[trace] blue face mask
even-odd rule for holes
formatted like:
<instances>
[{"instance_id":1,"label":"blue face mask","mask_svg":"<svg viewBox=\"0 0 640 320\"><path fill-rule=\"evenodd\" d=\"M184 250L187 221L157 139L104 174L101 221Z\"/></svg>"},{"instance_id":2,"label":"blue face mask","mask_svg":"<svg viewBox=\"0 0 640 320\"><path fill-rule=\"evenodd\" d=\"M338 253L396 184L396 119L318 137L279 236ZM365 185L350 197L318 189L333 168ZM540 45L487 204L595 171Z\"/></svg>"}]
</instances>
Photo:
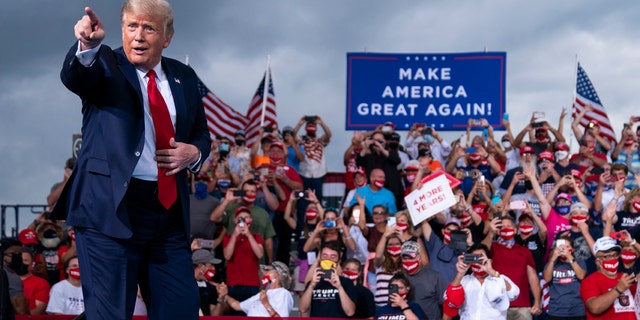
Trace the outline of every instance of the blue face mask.
<instances>
[{"instance_id":1,"label":"blue face mask","mask_svg":"<svg viewBox=\"0 0 640 320\"><path fill-rule=\"evenodd\" d=\"M426 142L430 144L435 141L435 138L433 136L429 135L425 135L424 139L425 139Z\"/></svg>"},{"instance_id":2,"label":"blue face mask","mask_svg":"<svg viewBox=\"0 0 640 320\"><path fill-rule=\"evenodd\" d=\"M218 187L224 189L228 189L231 185L231 181L229 180L218 180L217 183Z\"/></svg>"},{"instance_id":3,"label":"blue face mask","mask_svg":"<svg viewBox=\"0 0 640 320\"><path fill-rule=\"evenodd\" d=\"M556 210L559 214L564 215L568 214L570 211L570 207L572 206L559 206L555 208L557 209Z\"/></svg>"},{"instance_id":4,"label":"blue face mask","mask_svg":"<svg viewBox=\"0 0 640 320\"><path fill-rule=\"evenodd\" d=\"M199 182L195 184L195 190L194 197L199 200L205 199L208 194L207 191L207 184L203 182Z\"/></svg>"},{"instance_id":5,"label":"blue face mask","mask_svg":"<svg viewBox=\"0 0 640 320\"><path fill-rule=\"evenodd\" d=\"M229 145L225 143L223 143L219 146L218 150L221 152L225 152L229 151Z\"/></svg>"}]
</instances>

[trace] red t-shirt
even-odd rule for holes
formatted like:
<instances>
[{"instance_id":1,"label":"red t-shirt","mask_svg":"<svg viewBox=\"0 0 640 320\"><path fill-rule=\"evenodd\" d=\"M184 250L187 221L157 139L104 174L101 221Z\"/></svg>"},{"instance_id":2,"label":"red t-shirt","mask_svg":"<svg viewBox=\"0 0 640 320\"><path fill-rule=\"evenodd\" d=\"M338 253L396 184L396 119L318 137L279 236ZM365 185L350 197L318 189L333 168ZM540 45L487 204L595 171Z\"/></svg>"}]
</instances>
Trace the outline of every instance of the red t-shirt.
<instances>
[{"instance_id":1,"label":"red t-shirt","mask_svg":"<svg viewBox=\"0 0 640 320\"><path fill-rule=\"evenodd\" d=\"M28 307L30 311L36 307L36 300L46 303L50 302L49 301L50 286L47 280L37 276L32 275L22 280L24 289L24 295L27 301Z\"/></svg>"},{"instance_id":2,"label":"red t-shirt","mask_svg":"<svg viewBox=\"0 0 640 320\"><path fill-rule=\"evenodd\" d=\"M247 237L243 235L239 235L236 240L233 256L230 260L227 260L226 276L227 278L227 286L259 286L260 282L258 273L259 265L259 260L252 250L250 242ZM223 242L223 248L227 246L231 238L231 235L225 235ZM255 239L258 244L263 245L263 240L260 235L254 234Z\"/></svg>"},{"instance_id":3,"label":"red t-shirt","mask_svg":"<svg viewBox=\"0 0 640 320\"><path fill-rule=\"evenodd\" d=\"M276 179L276 181L285 193L286 197L285 199L279 202L278 211L285 212L287 204L291 195L291 190L283 180ZM301 178L294 168L287 165L278 166L276 170L282 170L286 177L292 181L298 182L302 184L302 180Z\"/></svg>"},{"instance_id":4,"label":"red t-shirt","mask_svg":"<svg viewBox=\"0 0 640 320\"><path fill-rule=\"evenodd\" d=\"M500 243L494 242L491 246L492 265L495 270L505 275L513 281L520 288L520 294L517 299L510 303L510 307L531 307L530 296L529 292L530 288L527 272L527 266L531 267L535 270L536 268L534 260L530 250L516 243L512 248L508 248Z\"/></svg>"},{"instance_id":5,"label":"red t-shirt","mask_svg":"<svg viewBox=\"0 0 640 320\"><path fill-rule=\"evenodd\" d=\"M624 292L621 296L614 300L614 303L600 315L594 315L585 307L587 318L588 320L597 319L633 320L637 319L636 318L633 306L628 304L633 302L634 298L632 292L636 291L636 285L632 285L632 287ZM621 273L618 273L615 279L611 279L600 272L595 272L583 280L580 289L580 295L585 304L588 299L597 297L610 291L618 282L622 275Z\"/></svg>"}]
</instances>

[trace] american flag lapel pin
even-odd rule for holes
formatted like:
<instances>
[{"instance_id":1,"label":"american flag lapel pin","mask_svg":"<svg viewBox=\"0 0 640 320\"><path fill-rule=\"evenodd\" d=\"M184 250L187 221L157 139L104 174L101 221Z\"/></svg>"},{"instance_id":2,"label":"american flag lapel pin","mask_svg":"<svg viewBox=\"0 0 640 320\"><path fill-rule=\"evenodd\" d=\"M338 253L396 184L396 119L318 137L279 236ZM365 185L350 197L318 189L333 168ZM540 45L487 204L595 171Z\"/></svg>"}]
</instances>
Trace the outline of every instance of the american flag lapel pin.
<instances>
[{"instance_id":1,"label":"american flag lapel pin","mask_svg":"<svg viewBox=\"0 0 640 320\"><path fill-rule=\"evenodd\" d=\"M179 84L181 83L180 80L181 79L175 78L174 77L174 81Z\"/></svg>"}]
</instances>

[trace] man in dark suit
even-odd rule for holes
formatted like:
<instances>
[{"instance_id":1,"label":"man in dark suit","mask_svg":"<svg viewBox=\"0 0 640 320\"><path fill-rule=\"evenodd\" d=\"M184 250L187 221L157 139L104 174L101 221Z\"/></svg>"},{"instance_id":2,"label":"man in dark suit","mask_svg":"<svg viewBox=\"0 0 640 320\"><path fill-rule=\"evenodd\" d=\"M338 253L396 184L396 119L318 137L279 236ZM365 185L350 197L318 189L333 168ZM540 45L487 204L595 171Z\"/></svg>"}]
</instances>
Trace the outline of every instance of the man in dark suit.
<instances>
[{"instance_id":1,"label":"man in dark suit","mask_svg":"<svg viewBox=\"0 0 640 320\"><path fill-rule=\"evenodd\" d=\"M163 49L169 46L173 35L173 16L171 6L164 0L127 0L120 13L123 47L113 50L102 43L105 33L102 23L95 12L87 7L84 15L74 27L77 41L67 54L61 73L62 83L82 99L83 127L83 145L71 177L54 209L53 217L66 220L75 230L87 315L88 319L131 319L137 290L139 285L151 319L198 319L198 291L193 275L189 242L189 195L186 169L196 174L209 153L211 142L197 85L197 77L192 69L177 61L162 56Z\"/></svg>"}]
</instances>

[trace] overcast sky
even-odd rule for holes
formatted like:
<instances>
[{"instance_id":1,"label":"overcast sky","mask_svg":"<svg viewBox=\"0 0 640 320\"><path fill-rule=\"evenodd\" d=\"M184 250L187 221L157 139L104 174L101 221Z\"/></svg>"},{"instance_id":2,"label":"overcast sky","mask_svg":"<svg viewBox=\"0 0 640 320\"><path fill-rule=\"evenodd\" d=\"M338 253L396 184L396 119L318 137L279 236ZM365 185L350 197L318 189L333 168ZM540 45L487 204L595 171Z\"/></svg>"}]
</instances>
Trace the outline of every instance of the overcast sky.
<instances>
[{"instance_id":1,"label":"overcast sky","mask_svg":"<svg viewBox=\"0 0 640 320\"><path fill-rule=\"evenodd\" d=\"M271 55L271 64L280 126L292 125L304 114L319 114L330 125L335 137L327 149L330 171L344 171L340 159L350 140L351 133L345 131L346 53L363 51L387 53L440 53L490 50L507 52L506 100L514 131L520 131L534 110L545 111L550 122L555 126L562 107L570 106L574 92L576 54L587 72L611 118L618 136L623 123L634 112L640 114L637 104L638 80L640 73L640 3L635 1L492 1L484 0L438 1L369 0L281 1L236 0L222 1L189 0L173 2L176 34L164 55L182 60L189 54L191 64L205 84L222 99L242 113L246 110L264 71L267 55ZM3 44L0 54L0 112L1 151L0 204L44 204L51 185L62 179L64 161L71 155L71 136L81 128L80 100L61 85L59 73L64 56L74 41L73 26L82 15L84 6L91 6L101 18L107 30L106 43L113 47L121 45L119 21L120 1L37 0L0 1L0 34ZM564 123L567 137L570 118Z\"/></svg>"}]
</instances>

